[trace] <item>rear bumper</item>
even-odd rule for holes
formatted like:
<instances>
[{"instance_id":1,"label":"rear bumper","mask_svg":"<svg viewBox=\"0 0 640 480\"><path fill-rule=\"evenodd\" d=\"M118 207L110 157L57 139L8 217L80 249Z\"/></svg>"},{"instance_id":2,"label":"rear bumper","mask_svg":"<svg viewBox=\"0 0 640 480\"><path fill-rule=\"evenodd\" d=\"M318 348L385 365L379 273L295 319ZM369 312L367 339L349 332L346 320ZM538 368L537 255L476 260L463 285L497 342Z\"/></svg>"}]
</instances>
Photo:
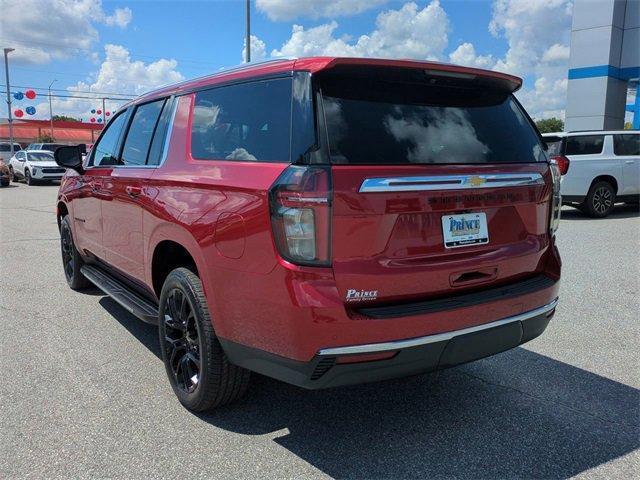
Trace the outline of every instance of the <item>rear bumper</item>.
<instances>
[{"instance_id":1,"label":"rear bumper","mask_svg":"<svg viewBox=\"0 0 640 480\"><path fill-rule=\"evenodd\" d=\"M538 308L516 315L473 327L421 337L386 342L321 349L310 362L299 362L223 339L221 343L231 362L248 369L308 389L316 389L376 381L418 374L459 365L505 351L527 342L540 335L546 328L555 311L557 298L550 303ZM371 361L372 355L382 355L387 358Z\"/></svg>"}]
</instances>

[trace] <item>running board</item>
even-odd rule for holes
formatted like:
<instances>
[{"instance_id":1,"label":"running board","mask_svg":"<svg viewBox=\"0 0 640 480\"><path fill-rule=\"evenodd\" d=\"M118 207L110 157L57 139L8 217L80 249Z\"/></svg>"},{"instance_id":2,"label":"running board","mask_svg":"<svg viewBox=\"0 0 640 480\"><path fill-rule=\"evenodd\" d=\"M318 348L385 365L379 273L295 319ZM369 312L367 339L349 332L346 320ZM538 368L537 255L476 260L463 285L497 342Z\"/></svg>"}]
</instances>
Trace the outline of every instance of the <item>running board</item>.
<instances>
[{"instance_id":1,"label":"running board","mask_svg":"<svg viewBox=\"0 0 640 480\"><path fill-rule=\"evenodd\" d=\"M91 282L125 309L140 319L149 324L158 325L158 310L155 305L138 294L121 282L102 270L93 266L85 265L81 269L81 273Z\"/></svg>"}]
</instances>

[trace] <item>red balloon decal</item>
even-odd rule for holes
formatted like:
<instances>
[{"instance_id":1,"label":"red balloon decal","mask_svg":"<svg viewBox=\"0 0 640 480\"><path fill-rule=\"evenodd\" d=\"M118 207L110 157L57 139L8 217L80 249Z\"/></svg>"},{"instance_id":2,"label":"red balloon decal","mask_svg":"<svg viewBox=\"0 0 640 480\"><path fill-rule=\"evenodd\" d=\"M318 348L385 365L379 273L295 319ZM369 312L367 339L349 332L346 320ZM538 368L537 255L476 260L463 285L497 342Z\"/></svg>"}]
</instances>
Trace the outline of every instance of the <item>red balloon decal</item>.
<instances>
[{"instance_id":1,"label":"red balloon decal","mask_svg":"<svg viewBox=\"0 0 640 480\"><path fill-rule=\"evenodd\" d=\"M23 117L24 113L21 109L17 109L14 111L14 115L18 118L19 118Z\"/></svg>"},{"instance_id":2,"label":"red balloon decal","mask_svg":"<svg viewBox=\"0 0 640 480\"><path fill-rule=\"evenodd\" d=\"M99 116L102 112L99 108L96 113L97 113Z\"/></svg>"},{"instance_id":3,"label":"red balloon decal","mask_svg":"<svg viewBox=\"0 0 640 480\"><path fill-rule=\"evenodd\" d=\"M110 112L108 111L106 112L105 113L106 116L110 116Z\"/></svg>"},{"instance_id":4,"label":"red balloon decal","mask_svg":"<svg viewBox=\"0 0 640 480\"><path fill-rule=\"evenodd\" d=\"M29 99L31 99L31 100L36 98L36 92L33 90L28 90L25 92L25 96Z\"/></svg>"},{"instance_id":5,"label":"red balloon decal","mask_svg":"<svg viewBox=\"0 0 640 480\"><path fill-rule=\"evenodd\" d=\"M96 121L96 120L93 116L90 120L91 123L95 123Z\"/></svg>"}]
</instances>

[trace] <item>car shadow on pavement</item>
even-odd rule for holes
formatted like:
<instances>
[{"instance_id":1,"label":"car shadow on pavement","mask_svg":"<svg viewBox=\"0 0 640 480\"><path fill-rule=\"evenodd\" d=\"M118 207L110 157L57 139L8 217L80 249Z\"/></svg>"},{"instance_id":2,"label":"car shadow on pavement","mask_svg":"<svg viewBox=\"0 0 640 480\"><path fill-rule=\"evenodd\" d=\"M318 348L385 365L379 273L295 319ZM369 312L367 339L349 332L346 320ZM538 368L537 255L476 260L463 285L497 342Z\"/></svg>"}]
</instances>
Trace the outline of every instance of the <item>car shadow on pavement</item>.
<instances>
[{"instance_id":1,"label":"car shadow on pavement","mask_svg":"<svg viewBox=\"0 0 640 480\"><path fill-rule=\"evenodd\" d=\"M594 221L618 219L623 219L634 218L640 216L640 208L636 205L629 205L626 204L622 205L615 205L613 212L604 219L593 218L572 207L563 207L561 214L561 220L589 220Z\"/></svg>"},{"instance_id":2,"label":"car shadow on pavement","mask_svg":"<svg viewBox=\"0 0 640 480\"><path fill-rule=\"evenodd\" d=\"M634 451L640 446L639 406L640 390L520 347L499 355L446 371L397 380L310 392L258 375L253 375L250 390L242 401L198 417L216 427L244 435L272 436L275 442L328 475L341 478L432 478L437 477L474 478L567 478ZM107 297L99 301L106 310L156 356L160 357L156 328L136 319Z\"/></svg>"}]
</instances>

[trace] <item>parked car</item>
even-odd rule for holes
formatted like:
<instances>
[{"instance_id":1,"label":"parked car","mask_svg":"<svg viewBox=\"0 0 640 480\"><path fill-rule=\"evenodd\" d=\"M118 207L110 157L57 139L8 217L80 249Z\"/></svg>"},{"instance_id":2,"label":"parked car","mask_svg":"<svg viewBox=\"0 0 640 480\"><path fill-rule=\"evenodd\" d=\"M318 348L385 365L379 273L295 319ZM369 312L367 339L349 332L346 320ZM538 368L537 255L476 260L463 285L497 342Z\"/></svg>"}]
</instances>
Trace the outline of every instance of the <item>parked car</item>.
<instances>
[{"instance_id":1,"label":"parked car","mask_svg":"<svg viewBox=\"0 0 640 480\"><path fill-rule=\"evenodd\" d=\"M27 146L26 150L45 150L53 152L58 148L62 146L65 146L65 144L57 143L32 143Z\"/></svg>"},{"instance_id":2,"label":"parked car","mask_svg":"<svg viewBox=\"0 0 640 480\"><path fill-rule=\"evenodd\" d=\"M11 142L0 142L0 159L7 163L8 163L12 156L11 149ZM14 153L23 149L20 144L14 142L14 150L13 148Z\"/></svg>"},{"instance_id":3,"label":"parked car","mask_svg":"<svg viewBox=\"0 0 640 480\"><path fill-rule=\"evenodd\" d=\"M521 86L521 79L497 72L426 62L322 57L253 64L154 91L121 108L102 133L83 164L78 147L63 147L55 153L58 164L70 169L60 186L57 208L64 272L70 288L81 289L93 283L142 320L158 325L162 356L173 391L187 408L200 412L234 400L247 389L250 370L310 389L373 381L421 373L464 363L513 348L543 333L557 305L561 263L554 236L560 219L559 174L547 156L539 133L512 93Z\"/></svg>"},{"instance_id":4,"label":"parked car","mask_svg":"<svg viewBox=\"0 0 640 480\"><path fill-rule=\"evenodd\" d=\"M627 130L621 131L601 131L567 132L542 134L549 149L548 154L558 163L562 175L561 190L563 204L574 206L586 214L598 218L605 217L613 211L616 202L638 203L640 196L640 132Z\"/></svg>"},{"instance_id":5,"label":"parked car","mask_svg":"<svg viewBox=\"0 0 640 480\"><path fill-rule=\"evenodd\" d=\"M39 182L60 180L65 173L65 169L60 167L55 161L53 152L45 150L23 150L18 152L12 157L9 167L13 181L17 182L22 179L29 185Z\"/></svg>"},{"instance_id":6,"label":"parked car","mask_svg":"<svg viewBox=\"0 0 640 480\"><path fill-rule=\"evenodd\" d=\"M5 187L9 186L11 177L9 168L2 158L0 158L0 186Z\"/></svg>"}]
</instances>

